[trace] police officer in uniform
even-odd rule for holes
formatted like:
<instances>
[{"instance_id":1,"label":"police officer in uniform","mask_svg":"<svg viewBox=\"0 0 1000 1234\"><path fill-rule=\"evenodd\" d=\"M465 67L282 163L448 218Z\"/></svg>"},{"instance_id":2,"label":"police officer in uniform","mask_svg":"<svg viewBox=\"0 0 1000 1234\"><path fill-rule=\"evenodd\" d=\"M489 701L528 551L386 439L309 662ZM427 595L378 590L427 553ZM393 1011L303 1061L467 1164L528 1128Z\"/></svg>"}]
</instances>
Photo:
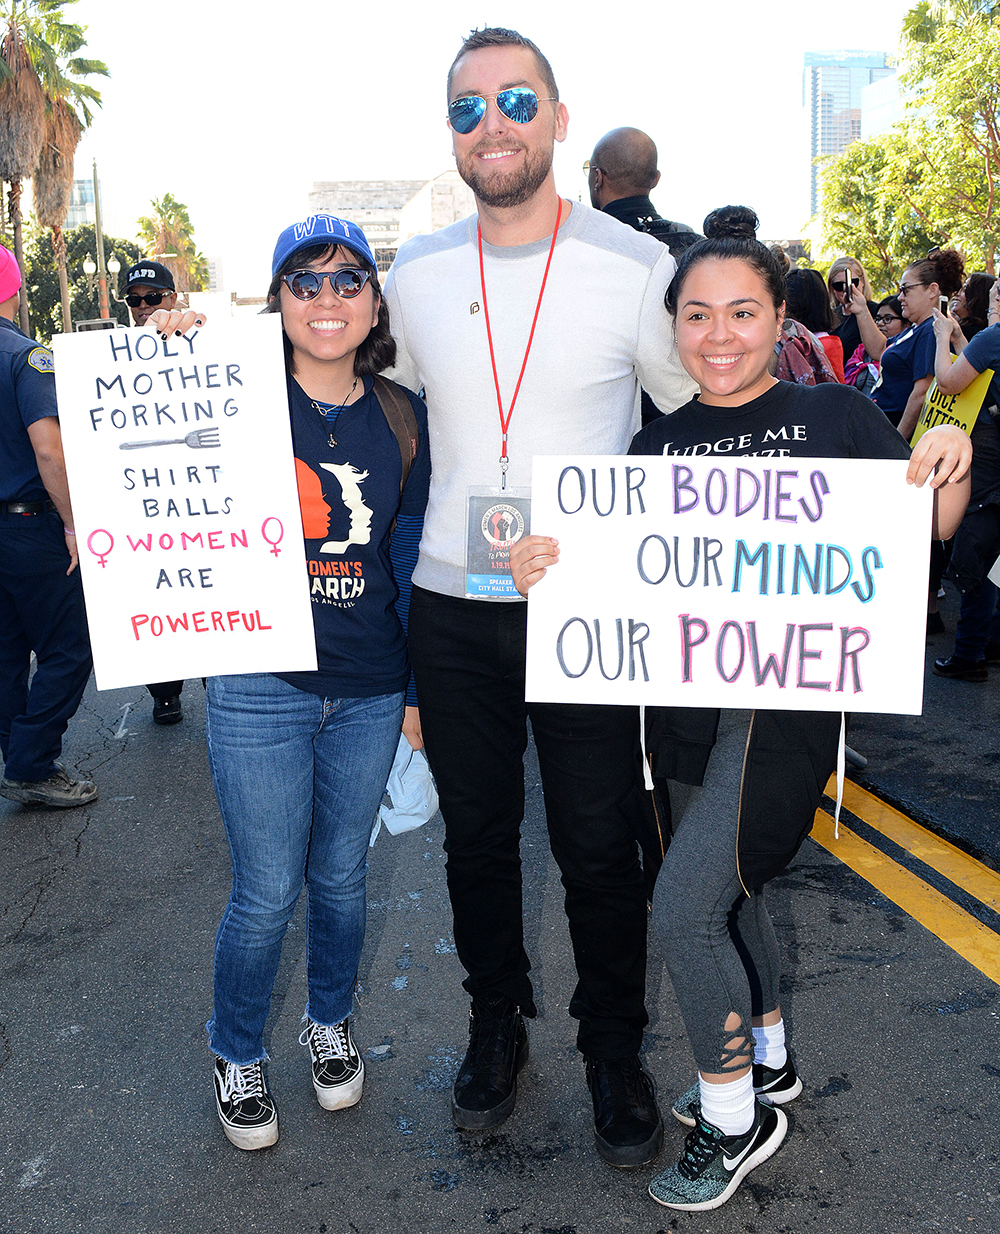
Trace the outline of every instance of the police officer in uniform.
<instances>
[{"instance_id":1,"label":"police officer in uniform","mask_svg":"<svg viewBox=\"0 0 1000 1234\"><path fill-rule=\"evenodd\" d=\"M153 313L159 309L172 310L176 307L177 296L173 275L167 267L156 261L144 258L132 266L126 273L126 300L135 326L144 326ZM153 719L156 724L171 725L182 721L181 694L184 680L148 684L147 688L153 698Z\"/></svg>"},{"instance_id":2,"label":"police officer in uniform","mask_svg":"<svg viewBox=\"0 0 1000 1234\"><path fill-rule=\"evenodd\" d=\"M73 778L58 762L62 737L83 696L92 663L75 536L58 422L52 353L23 334L15 324L22 276L12 253L0 245L0 632L0 748L5 764L0 796L22 803L63 808L84 805L96 799L99 790L90 780ZM34 650L38 667L28 689L30 654Z\"/></svg>"}]
</instances>

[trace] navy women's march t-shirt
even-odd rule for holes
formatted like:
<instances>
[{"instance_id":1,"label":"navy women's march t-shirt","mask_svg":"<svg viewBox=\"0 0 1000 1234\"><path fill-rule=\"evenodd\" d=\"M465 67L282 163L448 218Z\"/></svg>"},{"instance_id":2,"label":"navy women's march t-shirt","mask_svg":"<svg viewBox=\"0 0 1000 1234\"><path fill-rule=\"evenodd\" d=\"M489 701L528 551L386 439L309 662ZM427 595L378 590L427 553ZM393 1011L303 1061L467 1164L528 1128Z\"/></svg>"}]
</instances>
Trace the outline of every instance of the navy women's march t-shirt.
<instances>
[{"instance_id":1,"label":"navy women's march t-shirt","mask_svg":"<svg viewBox=\"0 0 1000 1234\"><path fill-rule=\"evenodd\" d=\"M430 465L425 404L406 390L418 424L419 448L400 498L402 466L399 445L372 390L372 378L364 377L364 396L339 412L332 426L291 376L288 385L293 444L317 652L318 672L275 674L298 689L330 697L371 697L405 690L409 676L405 636L396 602L402 590L407 600L429 485ZM395 540L413 540L412 552L397 553ZM395 577L390 551L400 574L400 559L406 559L405 577Z\"/></svg>"}]
</instances>

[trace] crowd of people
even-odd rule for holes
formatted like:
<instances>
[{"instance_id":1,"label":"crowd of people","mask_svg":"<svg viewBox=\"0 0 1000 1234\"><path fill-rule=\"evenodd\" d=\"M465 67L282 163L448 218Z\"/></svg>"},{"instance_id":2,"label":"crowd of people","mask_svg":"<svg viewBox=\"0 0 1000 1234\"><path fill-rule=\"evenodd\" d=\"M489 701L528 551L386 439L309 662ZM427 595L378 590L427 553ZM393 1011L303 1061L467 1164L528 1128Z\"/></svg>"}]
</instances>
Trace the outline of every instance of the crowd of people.
<instances>
[{"instance_id":1,"label":"crowd of people","mask_svg":"<svg viewBox=\"0 0 1000 1234\"><path fill-rule=\"evenodd\" d=\"M950 249L913 263L900 277L899 295L875 303L863 268L850 256L833 263L827 283L759 243L752 209L728 206L707 216L702 234L658 215L648 196L658 180L654 143L635 128L607 133L586 165L593 210L559 196L551 158L569 123L548 59L517 32L488 27L466 38L448 73L448 113L458 170L476 196L476 215L402 246L383 289L366 236L354 223L321 214L285 229L275 242L267 311L281 314L290 416L307 559L345 553L367 580L361 603L312 596L318 670L208 678L208 759L232 858L233 888L215 940L213 1013L207 1025L218 1116L231 1143L248 1151L276 1143L279 1114L266 1077L263 1035L284 934L303 887L308 891L308 994L302 1036L319 1105L333 1111L361 1101L365 1064L351 1034L353 995L364 936L367 841L400 734L427 753L440 795L456 946L470 1000L469 1043L450 1096L454 1125L467 1132L495 1128L513 1113L535 1007L523 934L520 840L529 720L537 752L552 852L561 872L578 981L570 1003L592 1102L597 1153L612 1166L642 1167L659 1155L665 1132L653 1080L643 1064L648 900L699 1073L670 1111L686 1132L682 1151L648 1186L654 1201L681 1211L717 1208L781 1145L789 1126L782 1108L802 1091L778 1003L780 960L763 889L797 852L837 758L839 713L647 708L645 747L669 828L642 784L635 708L525 702L526 594L559 560L558 544L538 530L512 547L509 597L470 596L465 524L477 498L496 487L515 513L536 454L657 454L678 451L709 439L748 442L793 420L808 430L793 452L822 457L909 459L908 481L934 488L936 542L957 535L951 561L965 593L955 653L939 671L971 681L984 674L996 593L982 580L1000 549L994 385L971 437L944 423L907 445L930 382L958 391L999 362L997 294ZM4 797L30 804L73 807L95 799L96 786L73 778L55 760L90 669L70 501L59 446L51 357L12 325L20 277L5 249L0 254L0 380L3 384L3 501L0 505L0 609L5 625L0 702ZM161 269L147 260L128 273L135 309L166 338L197 320L176 307ZM348 481L371 517L363 544L332 533ZM150 687L165 723L180 719L180 682ZM776 749L791 772L776 782L768 767ZM76 643L72 663L58 640L70 630ZM38 668L29 690L27 657L34 647Z\"/></svg>"},{"instance_id":2,"label":"crowd of people","mask_svg":"<svg viewBox=\"0 0 1000 1234\"><path fill-rule=\"evenodd\" d=\"M873 303L868 275L856 259L845 257L833 262L827 281L832 309L839 318L831 328L844 349L844 380L870 396L904 438L911 441L933 381L944 396L961 395L986 369L996 373L1000 355L995 325L1000 324L1000 286L993 276L980 272L966 274L963 256L954 249L935 250L908 265L899 277L898 293ZM997 613L998 591L987 575L1000 553L1000 532L995 517L1000 493L1000 441L997 428L1000 411L1000 387L991 383L966 423L973 442L972 492L967 515L953 541L932 541L927 626L929 635L945 631L937 606L946 569L962 596L953 655L935 660L932 671L945 678L980 683L988 680L988 664L1000 664L1000 617ZM791 298L787 310L795 315Z\"/></svg>"}]
</instances>

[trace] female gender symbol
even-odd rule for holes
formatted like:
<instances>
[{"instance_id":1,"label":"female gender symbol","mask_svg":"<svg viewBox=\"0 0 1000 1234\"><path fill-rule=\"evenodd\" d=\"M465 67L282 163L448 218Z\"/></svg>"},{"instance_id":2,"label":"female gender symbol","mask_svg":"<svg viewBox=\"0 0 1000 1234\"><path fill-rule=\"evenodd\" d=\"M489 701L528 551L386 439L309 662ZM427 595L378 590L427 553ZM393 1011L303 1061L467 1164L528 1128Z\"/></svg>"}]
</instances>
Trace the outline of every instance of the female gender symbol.
<instances>
[{"instance_id":1,"label":"female gender symbol","mask_svg":"<svg viewBox=\"0 0 1000 1234\"><path fill-rule=\"evenodd\" d=\"M262 538L272 546L270 552L277 557L281 551L277 546L283 538L284 530L280 519L274 516L270 516L264 520L261 529ZM273 521L277 524L279 530L276 539L271 539L266 531L268 524Z\"/></svg>"},{"instance_id":2,"label":"female gender symbol","mask_svg":"<svg viewBox=\"0 0 1000 1234\"><path fill-rule=\"evenodd\" d=\"M99 557L99 563L102 568L106 567L106 559L114 547L114 539L110 532L104 529L96 529L90 535L87 540L87 546L89 551L94 555ZM106 548L102 550L96 549L93 542L95 538L98 534L107 536L109 542Z\"/></svg>"}]
</instances>

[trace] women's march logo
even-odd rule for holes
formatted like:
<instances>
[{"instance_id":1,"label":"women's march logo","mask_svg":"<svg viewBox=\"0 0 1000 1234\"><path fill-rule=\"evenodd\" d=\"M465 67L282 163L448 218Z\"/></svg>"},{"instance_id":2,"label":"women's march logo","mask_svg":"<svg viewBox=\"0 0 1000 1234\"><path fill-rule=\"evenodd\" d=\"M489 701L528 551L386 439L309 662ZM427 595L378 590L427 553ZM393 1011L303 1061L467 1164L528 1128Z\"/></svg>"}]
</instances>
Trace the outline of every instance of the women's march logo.
<instances>
[{"instance_id":1,"label":"women's march logo","mask_svg":"<svg viewBox=\"0 0 1000 1234\"><path fill-rule=\"evenodd\" d=\"M525 521L523 515L515 506L507 504L498 504L487 509L482 517L481 524L482 534L492 547L508 546L518 541L525 532Z\"/></svg>"}]
</instances>

